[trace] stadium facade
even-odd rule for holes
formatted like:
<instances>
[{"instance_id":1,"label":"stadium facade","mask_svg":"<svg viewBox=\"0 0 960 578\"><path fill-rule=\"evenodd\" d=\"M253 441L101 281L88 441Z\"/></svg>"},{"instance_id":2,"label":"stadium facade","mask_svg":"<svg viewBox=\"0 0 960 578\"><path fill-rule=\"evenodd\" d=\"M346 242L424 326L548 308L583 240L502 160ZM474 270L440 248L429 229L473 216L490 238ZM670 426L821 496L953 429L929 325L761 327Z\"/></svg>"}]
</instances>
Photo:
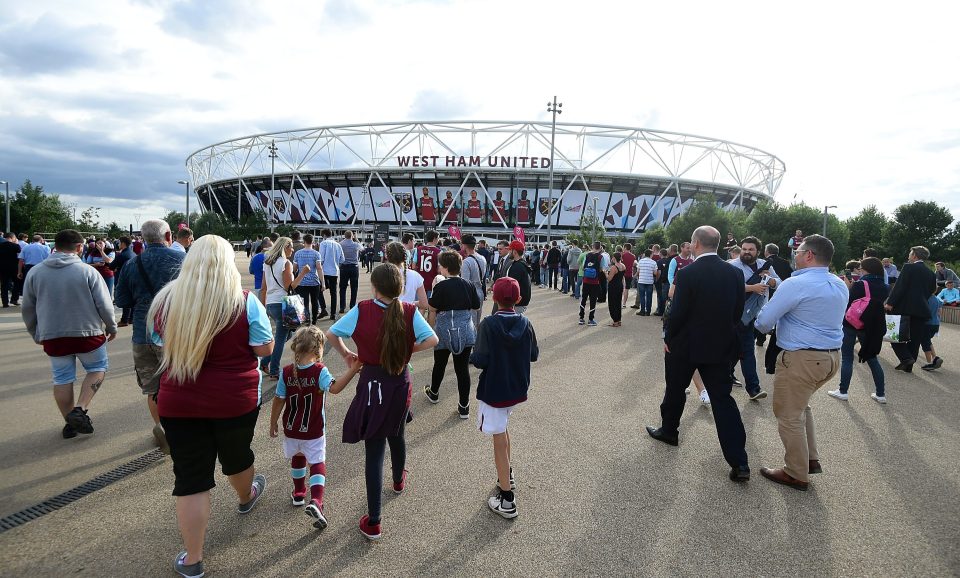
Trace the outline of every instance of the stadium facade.
<instances>
[{"instance_id":1,"label":"stadium facade","mask_svg":"<svg viewBox=\"0 0 960 578\"><path fill-rule=\"evenodd\" d=\"M235 218L254 211L264 211L270 221L308 228L360 229L387 223L392 231L459 225L463 231L498 237L508 236L518 224L534 239L547 233L548 214L553 235L578 228L582 217L596 214L609 232L633 236L656 224L667 225L687 208L698 194L712 193L721 207L749 210L762 200L773 198L786 168L779 158L757 148L702 136L628 127L556 123L555 152L551 163L551 122L441 121L330 126L262 134L225 141L199 150L188 157L186 167L202 209ZM549 184L552 163L553 187Z\"/></svg>"}]
</instances>

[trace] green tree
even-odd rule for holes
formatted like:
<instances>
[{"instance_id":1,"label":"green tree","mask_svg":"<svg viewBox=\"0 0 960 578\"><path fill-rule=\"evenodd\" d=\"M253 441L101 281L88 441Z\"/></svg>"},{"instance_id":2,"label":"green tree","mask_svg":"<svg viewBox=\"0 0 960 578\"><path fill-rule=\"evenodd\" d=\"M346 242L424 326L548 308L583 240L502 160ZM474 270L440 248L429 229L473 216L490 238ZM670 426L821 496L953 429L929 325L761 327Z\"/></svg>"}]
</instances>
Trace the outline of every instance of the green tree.
<instances>
[{"instance_id":1,"label":"green tree","mask_svg":"<svg viewBox=\"0 0 960 578\"><path fill-rule=\"evenodd\" d=\"M696 228L706 225L713 226L721 233L721 238L725 238L726 232L735 232L746 230L746 213L738 209L725 209L718 206L715 195L709 194L696 196L694 201L684 213L674 218L666 229L666 235L669 242L679 244L690 240L693 232Z\"/></svg>"},{"instance_id":2,"label":"green tree","mask_svg":"<svg viewBox=\"0 0 960 578\"><path fill-rule=\"evenodd\" d=\"M894 213L894 218L887 228L883 241L892 257L898 261L905 259L911 246L923 245L930 249L933 260L939 260L945 252L949 253L951 246L955 246L956 229L951 229L953 218L949 210L933 201L917 201L897 207Z\"/></svg>"},{"instance_id":3,"label":"green tree","mask_svg":"<svg viewBox=\"0 0 960 578\"><path fill-rule=\"evenodd\" d=\"M100 208L91 206L82 211L79 218L76 223L76 227L83 232L101 232L101 228L99 220L99 214Z\"/></svg>"},{"instance_id":4,"label":"green tree","mask_svg":"<svg viewBox=\"0 0 960 578\"><path fill-rule=\"evenodd\" d=\"M848 242L851 254L853 254L869 247L877 249L881 255L888 255L883 242L884 233L889 225L889 219L873 205L867 205L857 215L845 221L849 237Z\"/></svg>"},{"instance_id":5,"label":"green tree","mask_svg":"<svg viewBox=\"0 0 960 578\"><path fill-rule=\"evenodd\" d=\"M17 232L24 232L30 234L35 232L54 233L73 226L69 211L57 195L46 194L41 186L36 186L27 178L10 202L11 228Z\"/></svg>"},{"instance_id":6,"label":"green tree","mask_svg":"<svg viewBox=\"0 0 960 578\"><path fill-rule=\"evenodd\" d=\"M168 223L175 236L180 224L181 223L186 223L186 218L184 213L179 211L172 211L162 218ZM190 218L191 226L200 218L200 213L192 212Z\"/></svg>"},{"instance_id":7,"label":"green tree","mask_svg":"<svg viewBox=\"0 0 960 578\"><path fill-rule=\"evenodd\" d=\"M661 223L657 223L643 232L638 243L640 249L645 249L650 247L655 244L659 245L663 247L667 246L667 237L666 230Z\"/></svg>"},{"instance_id":8,"label":"green tree","mask_svg":"<svg viewBox=\"0 0 960 578\"><path fill-rule=\"evenodd\" d=\"M129 231L122 228L114 221L105 226L107 236L110 238L118 238L121 236L127 235Z\"/></svg>"}]
</instances>

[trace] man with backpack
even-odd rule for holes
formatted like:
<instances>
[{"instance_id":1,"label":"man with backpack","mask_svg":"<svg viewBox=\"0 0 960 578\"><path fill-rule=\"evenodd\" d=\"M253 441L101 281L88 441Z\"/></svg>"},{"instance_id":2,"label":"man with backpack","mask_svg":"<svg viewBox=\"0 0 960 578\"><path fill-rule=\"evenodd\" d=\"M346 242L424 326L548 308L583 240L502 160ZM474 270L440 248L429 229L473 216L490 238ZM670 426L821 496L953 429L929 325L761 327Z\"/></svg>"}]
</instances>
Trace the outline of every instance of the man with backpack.
<instances>
[{"instance_id":1,"label":"man with backpack","mask_svg":"<svg viewBox=\"0 0 960 578\"><path fill-rule=\"evenodd\" d=\"M602 243L594 242L592 251L586 254L583 265L583 282L578 325L585 325L586 304L589 300L589 320L587 324L592 327L598 326L595 320L596 305L601 293L601 279L603 272Z\"/></svg>"},{"instance_id":2,"label":"man with backpack","mask_svg":"<svg viewBox=\"0 0 960 578\"><path fill-rule=\"evenodd\" d=\"M481 307L472 311L474 319L475 326L479 326L482 313L482 303L486 298L486 280L487 264L485 259L476 252L477 239L472 235L467 235L462 238L463 250L465 254L462 265L461 274L461 278L469 283L474 287L481 302Z\"/></svg>"},{"instance_id":3,"label":"man with backpack","mask_svg":"<svg viewBox=\"0 0 960 578\"><path fill-rule=\"evenodd\" d=\"M143 394L147 396L147 405L154 422L153 433L155 441L164 453L169 453L169 446L159 420L157 401L160 377L159 368L162 361L162 349L147 338L147 314L154 297L166 284L177 276L186 254L170 248L173 238L168 224L162 220L147 220L140 229L146 246L141 254L129 260L122 269L115 290L115 303L119 308L133 308L132 350L136 377Z\"/></svg>"}]
</instances>

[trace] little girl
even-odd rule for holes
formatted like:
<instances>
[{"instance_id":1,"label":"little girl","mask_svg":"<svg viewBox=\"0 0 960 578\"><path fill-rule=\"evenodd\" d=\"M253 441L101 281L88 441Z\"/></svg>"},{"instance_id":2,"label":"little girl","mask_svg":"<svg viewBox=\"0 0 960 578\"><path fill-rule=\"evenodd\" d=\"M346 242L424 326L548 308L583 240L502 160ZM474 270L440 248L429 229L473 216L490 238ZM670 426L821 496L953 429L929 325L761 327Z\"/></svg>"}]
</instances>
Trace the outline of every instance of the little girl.
<instances>
[{"instance_id":1,"label":"little girl","mask_svg":"<svg viewBox=\"0 0 960 578\"><path fill-rule=\"evenodd\" d=\"M306 487L309 482L310 500L305 509L306 514L314 519L314 527L321 530L326 527L327 522L323 514L323 495L325 484L325 450L324 395L326 391L336 395L350 382L360 369L362 363L354 356L346 373L338 379L334 378L322 362L324 335L320 329L311 325L298 330L291 341L294 363L284 367L280 375L272 407L270 425L270 437L278 437L278 420L281 416L284 435L283 449L286 458L291 459L291 473L293 481L292 505L303 506L306 498ZM307 482L307 471L308 463L310 476Z\"/></svg>"}]
</instances>

